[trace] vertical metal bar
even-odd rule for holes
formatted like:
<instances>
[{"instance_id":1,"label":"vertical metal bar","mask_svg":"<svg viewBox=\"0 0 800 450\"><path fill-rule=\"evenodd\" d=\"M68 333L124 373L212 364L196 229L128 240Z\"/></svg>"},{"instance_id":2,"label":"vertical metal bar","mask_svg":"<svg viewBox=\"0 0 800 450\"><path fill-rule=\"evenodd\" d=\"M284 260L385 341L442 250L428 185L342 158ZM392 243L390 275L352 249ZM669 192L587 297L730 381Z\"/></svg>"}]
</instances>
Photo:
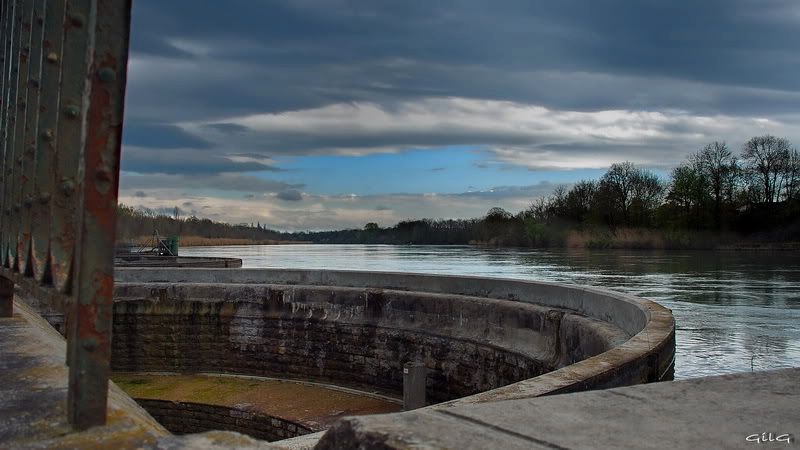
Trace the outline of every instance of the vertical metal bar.
<instances>
[{"instance_id":1,"label":"vertical metal bar","mask_svg":"<svg viewBox=\"0 0 800 450\"><path fill-rule=\"evenodd\" d=\"M4 116L2 112L6 104L6 100L4 95L7 85L6 70L8 58L7 41L9 36L8 15L7 7L9 2L4 0L0 1L0 54L0 84L0 128L5 124ZM0 144L0 167L3 167L2 154L2 147ZM5 139L2 135L2 131L0 131L0 139ZM0 179L3 179L3 175L0 170Z\"/></svg>"},{"instance_id":2,"label":"vertical metal bar","mask_svg":"<svg viewBox=\"0 0 800 450\"><path fill-rule=\"evenodd\" d=\"M12 55L13 48L12 41L14 37L14 26L15 0L5 0L2 5L2 39L0 43L3 52L2 71L0 77L2 84L0 91L0 158L1 162L0 176L2 183L0 190L0 202L2 202L3 194L3 188L9 184L5 155L6 150L9 111L8 104L11 80L10 76L12 63L16 54ZM0 317L12 317L13 313L14 281L0 275ZM2 239L5 234L3 228L9 222L4 217L2 206L0 206L0 256L2 252Z\"/></svg>"},{"instance_id":3,"label":"vertical metal bar","mask_svg":"<svg viewBox=\"0 0 800 450\"><path fill-rule=\"evenodd\" d=\"M20 225L17 252L18 258L18 270L26 275L32 275L31 256L31 214L34 201L35 167L38 136L38 123L40 96L43 39L45 12L47 0L35 0L31 22L31 40L28 65L29 73L29 79L27 92L25 128L23 142L23 171L20 186L21 192L20 196L22 205L20 212ZM52 134L42 133L42 140L52 139Z\"/></svg>"},{"instance_id":4,"label":"vertical metal bar","mask_svg":"<svg viewBox=\"0 0 800 450\"><path fill-rule=\"evenodd\" d=\"M5 155L7 134L6 135L7 119L8 93L10 81L11 49L11 40L13 36L13 20L12 20L14 0L7 0L3 2L2 17L2 23L3 31L1 44L3 53L1 79L2 77L2 89L0 89L0 179L4 180L0 186L0 255L2 255L3 225L4 221L3 206L3 190L7 182Z\"/></svg>"},{"instance_id":5,"label":"vertical metal bar","mask_svg":"<svg viewBox=\"0 0 800 450\"><path fill-rule=\"evenodd\" d=\"M21 186L24 175L24 154L26 149L25 140L25 134L27 113L27 96L29 81L29 62L31 46L33 10L34 0L23 0L20 21L20 52L18 69L16 121L14 133L14 161L16 165L14 174L11 180L11 203L12 209L8 239L9 261L11 269L19 272L19 256L17 251L18 247L21 220L22 204L22 191Z\"/></svg>"},{"instance_id":6,"label":"vertical metal bar","mask_svg":"<svg viewBox=\"0 0 800 450\"><path fill-rule=\"evenodd\" d=\"M79 177L81 156L85 142L85 124L89 92L89 67L91 60L93 24L88 22L93 12L92 0L69 0L66 6L62 59L61 90L61 103L65 116L58 124L55 167L56 187L54 191L50 233L51 257L51 271L55 289L66 294L72 294L76 269L75 254L79 200ZM64 311L67 342L67 365L71 366L75 355L75 339L70 337L77 334L75 325L77 309L73 295L68 295ZM72 403L73 390L69 389L68 404Z\"/></svg>"},{"instance_id":7,"label":"vertical metal bar","mask_svg":"<svg viewBox=\"0 0 800 450\"><path fill-rule=\"evenodd\" d=\"M53 284L59 292L67 293L71 292L71 283L74 273L73 269L78 201L78 177L80 157L84 144L85 117L88 106L88 75L90 56L90 27L88 21L92 9L91 0L70 0L66 6L67 10L64 25L60 103L63 114L58 123L55 159L55 178L56 186L53 192L53 205L50 230L51 257ZM68 324L71 312L69 308L65 311Z\"/></svg>"},{"instance_id":8,"label":"vertical metal bar","mask_svg":"<svg viewBox=\"0 0 800 450\"><path fill-rule=\"evenodd\" d=\"M9 12L14 10L9 8L14 3L10 0L3 0L0 4L0 51L2 55L0 62L0 241L2 241L2 187L8 182L5 173L5 146L6 136L5 132L6 122L7 92L9 80L8 76L10 57L10 52L9 48L12 30L12 25ZM0 276L0 317L11 317L13 313L13 281ZM9 282L11 286L9 290L8 286Z\"/></svg>"},{"instance_id":9,"label":"vertical metal bar","mask_svg":"<svg viewBox=\"0 0 800 450\"><path fill-rule=\"evenodd\" d=\"M49 136L49 139L39 139L37 149L35 187L34 191L38 193L38 198L34 199L31 224L32 229L33 275L38 282L49 283L53 280L50 273L49 254L51 208L55 182L54 165L60 110L60 91L61 67L64 32L65 0L50 1L45 17L43 49L43 66L41 76L41 96L38 128L41 136Z\"/></svg>"},{"instance_id":10,"label":"vertical metal bar","mask_svg":"<svg viewBox=\"0 0 800 450\"><path fill-rule=\"evenodd\" d=\"M82 206L79 210L82 214L78 250L78 275L75 286L77 311L70 338L76 339L70 369L68 408L71 422L78 430L105 423L111 341L111 326L113 299L113 269L119 171L119 163L127 70L131 0L95 0L94 31L94 49L91 68L91 93L86 125L86 143L83 159Z\"/></svg>"},{"instance_id":11,"label":"vertical metal bar","mask_svg":"<svg viewBox=\"0 0 800 450\"><path fill-rule=\"evenodd\" d=\"M13 14L9 18L12 23L12 37L9 52L9 85L7 97L5 130L6 138L4 142L5 148L5 181L3 185L3 207L2 240L0 247L0 264L6 267L11 267L10 260L11 256L10 245L12 241L10 237L13 219L13 181L18 173L14 152L14 143L17 118L17 95L19 80L19 69L22 33L20 29L23 13L22 0L13 1Z\"/></svg>"}]
</instances>

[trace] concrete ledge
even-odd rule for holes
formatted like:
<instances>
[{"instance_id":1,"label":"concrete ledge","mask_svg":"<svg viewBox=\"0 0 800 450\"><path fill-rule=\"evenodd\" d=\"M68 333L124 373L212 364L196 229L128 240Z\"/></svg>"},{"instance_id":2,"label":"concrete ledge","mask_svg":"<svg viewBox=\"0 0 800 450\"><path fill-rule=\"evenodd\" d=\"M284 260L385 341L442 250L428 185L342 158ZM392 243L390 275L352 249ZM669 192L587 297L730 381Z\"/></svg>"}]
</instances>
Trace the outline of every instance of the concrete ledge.
<instances>
[{"instance_id":1,"label":"concrete ledge","mask_svg":"<svg viewBox=\"0 0 800 450\"><path fill-rule=\"evenodd\" d=\"M237 258L211 257L170 256L138 255L134 253L115 256L115 267L151 267L155 268L162 267L197 268L240 268L242 265L242 260Z\"/></svg>"},{"instance_id":2,"label":"concrete ledge","mask_svg":"<svg viewBox=\"0 0 800 450\"><path fill-rule=\"evenodd\" d=\"M147 443L155 443L158 438L169 435L164 428L111 382L109 388L109 404L108 423L105 427L95 427L80 433L71 433L71 428L67 422L66 405L68 370L65 364L66 345L61 336L23 302L14 301L14 317L0 319L0 371L2 378L0 385L0 448L37 448L70 447L77 448L104 443L118 447L132 447Z\"/></svg>"},{"instance_id":3,"label":"concrete ledge","mask_svg":"<svg viewBox=\"0 0 800 450\"><path fill-rule=\"evenodd\" d=\"M602 448L635 449L760 448L790 448L785 441L774 441L778 435L796 442L800 435L800 369L786 369L777 371L721 376L666 383L659 383L598 391L460 406L445 409L432 408L397 414L342 419L323 436L316 448L320 450L348 448L372 449L439 448L477 449L493 448L514 449L591 449ZM773 441L757 445L754 440L770 433Z\"/></svg>"}]
</instances>

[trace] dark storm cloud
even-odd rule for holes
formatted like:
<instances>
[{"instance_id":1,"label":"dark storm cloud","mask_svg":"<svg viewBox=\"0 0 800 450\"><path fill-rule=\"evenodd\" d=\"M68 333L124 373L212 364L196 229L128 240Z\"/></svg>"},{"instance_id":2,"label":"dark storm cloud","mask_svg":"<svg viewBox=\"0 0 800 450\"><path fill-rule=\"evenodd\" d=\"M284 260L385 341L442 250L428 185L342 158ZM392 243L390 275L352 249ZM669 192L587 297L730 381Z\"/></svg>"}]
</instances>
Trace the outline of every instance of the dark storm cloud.
<instances>
[{"instance_id":1,"label":"dark storm cloud","mask_svg":"<svg viewBox=\"0 0 800 450\"><path fill-rule=\"evenodd\" d=\"M292 202L302 201L303 197L302 193L294 188L289 190L283 191L277 193L276 196L280 200Z\"/></svg>"},{"instance_id":2,"label":"dark storm cloud","mask_svg":"<svg viewBox=\"0 0 800 450\"><path fill-rule=\"evenodd\" d=\"M144 188L178 189L182 188L211 190L234 191L257 193L278 192L290 189L303 187L302 185L285 183L242 174L230 173L196 175L155 173L141 175L124 173L121 178L120 189L129 191Z\"/></svg>"},{"instance_id":3,"label":"dark storm cloud","mask_svg":"<svg viewBox=\"0 0 800 450\"><path fill-rule=\"evenodd\" d=\"M527 71L547 71L657 77L732 86L797 91L800 81L793 75L800 66L796 57L795 30L800 18L792 0L707 0L702 2L666 0L639 2L612 0L600 2L569 0L556 2L516 0L498 2L445 0L437 2L339 1L257 1L197 2L188 0L161 2L142 0L134 6L133 54L192 60L207 59L238 64L230 67L228 77L253 76L249 82L227 85L202 93L214 100L209 104L247 109L258 102L258 110L285 110L317 106L331 102L437 94L489 98L519 98L560 106L558 98L531 87L520 92L520 81L507 87L506 82ZM207 75L200 72L184 78L187 87L203 82ZM472 76L479 72L501 75L499 79ZM617 91L623 104L632 92ZM588 108L601 106L588 99Z\"/></svg>"},{"instance_id":4,"label":"dark storm cloud","mask_svg":"<svg viewBox=\"0 0 800 450\"><path fill-rule=\"evenodd\" d=\"M178 127L173 125L141 123L132 121L125 124L124 131L124 139L127 145L142 147L153 147L165 149L182 148L196 148L203 149L210 148L211 144L195 137L184 132Z\"/></svg>"},{"instance_id":5,"label":"dark storm cloud","mask_svg":"<svg viewBox=\"0 0 800 450\"><path fill-rule=\"evenodd\" d=\"M238 160L230 159L242 155L237 153L222 155L204 149L182 148L152 148L125 146L123 149L122 170L127 172L177 174L209 174L225 172L280 171L281 169L254 158L245 158ZM257 158L265 158L262 154Z\"/></svg>"},{"instance_id":6,"label":"dark storm cloud","mask_svg":"<svg viewBox=\"0 0 800 450\"><path fill-rule=\"evenodd\" d=\"M796 30L800 20L800 7L795 0L759 0L543 1L513 0L500 1L456 0L429 1L315 0L201 2L140 0L134 6L131 74L129 83L126 142L132 149L124 155L123 168L135 172L202 173L267 170L275 168L254 158L232 162L228 153L254 153L260 156L326 154L342 149L476 145L515 147L514 152L523 155L525 145L582 156L598 142L555 138L535 139L502 131L443 126L433 132L381 129L372 134L346 129L337 133L279 130L256 132L231 119L254 114L283 114L340 104L377 104L385 111L428 98L460 98L508 101L570 111L677 111L708 116L777 117L795 113L800 107ZM683 148L685 142L669 144L672 135L657 137L654 147L640 140L619 151L651 154ZM670 123L658 128L659 133L708 137L682 123ZM175 124L202 124L193 134ZM215 150L189 155L185 148L206 149L210 144ZM449 110L436 112L446 118Z\"/></svg>"}]
</instances>

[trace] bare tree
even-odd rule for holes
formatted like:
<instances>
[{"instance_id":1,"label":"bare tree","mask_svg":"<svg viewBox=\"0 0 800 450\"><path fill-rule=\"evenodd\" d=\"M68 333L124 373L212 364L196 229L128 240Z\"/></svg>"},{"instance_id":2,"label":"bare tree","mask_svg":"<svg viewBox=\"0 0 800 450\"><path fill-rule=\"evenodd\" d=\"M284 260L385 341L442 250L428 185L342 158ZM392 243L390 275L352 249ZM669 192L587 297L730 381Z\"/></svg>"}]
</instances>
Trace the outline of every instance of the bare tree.
<instances>
[{"instance_id":1,"label":"bare tree","mask_svg":"<svg viewBox=\"0 0 800 450\"><path fill-rule=\"evenodd\" d=\"M772 204L779 201L784 186L787 164L790 158L790 144L788 140L770 135L752 137L744 146L742 156L747 164L747 168L753 178L757 189L753 190L758 193L760 200L768 204Z\"/></svg>"},{"instance_id":2,"label":"bare tree","mask_svg":"<svg viewBox=\"0 0 800 450\"><path fill-rule=\"evenodd\" d=\"M602 187L606 187L612 196L612 202L622 213L623 219L625 223L629 222L629 212L633 199L633 187L637 168L631 163L626 161L622 163L613 164L610 168L603 176L600 182Z\"/></svg>"},{"instance_id":3,"label":"bare tree","mask_svg":"<svg viewBox=\"0 0 800 450\"><path fill-rule=\"evenodd\" d=\"M707 182L714 205L714 220L717 227L721 227L723 203L727 200L731 202L738 172L737 168L738 164L736 158L728 148L725 142L716 141L707 145L701 150L690 158L699 173Z\"/></svg>"},{"instance_id":4,"label":"bare tree","mask_svg":"<svg viewBox=\"0 0 800 450\"><path fill-rule=\"evenodd\" d=\"M797 199L800 194L800 153L797 149L793 149L789 155L785 171L785 175L786 179L785 184L785 198L790 201Z\"/></svg>"},{"instance_id":5,"label":"bare tree","mask_svg":"<svg viewBox=\"0 0 800 450\"><path fill-rule=\"evenodd\" d=\"M663 194L663 185L656 175L649 171L635 167L630 161L612 165L609 170L600 180L598 193L602 197L611 197L606 201L614 208L620 212L625 225L646 225L655 208L659 205ZM611 217L614 222L613 211Z\"/></svg>"}]
</instances>

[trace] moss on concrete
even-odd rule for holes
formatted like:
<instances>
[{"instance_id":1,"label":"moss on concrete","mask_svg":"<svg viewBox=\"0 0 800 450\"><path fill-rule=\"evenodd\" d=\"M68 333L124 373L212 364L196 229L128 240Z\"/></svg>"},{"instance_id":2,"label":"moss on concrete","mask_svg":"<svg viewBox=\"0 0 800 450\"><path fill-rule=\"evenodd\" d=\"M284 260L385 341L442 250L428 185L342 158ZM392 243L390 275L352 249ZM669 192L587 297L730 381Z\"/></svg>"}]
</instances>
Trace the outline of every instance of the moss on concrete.
<instances>
[{"instance_id":1,"label":"moss on concrete","mask_svg":"<svg viewBox=\"0 0 800 450\"><path fill-rule=\"evenodd\" d=\"M396 402L350 391L343 391L322 386L295 382L228 376L188 375L153 375L118 373L112 376L113 381L134 398L153 399L200 403L246 409L308 425L313 428L330 423L341 416L397 412L402 406Z\"/></svg>"}]
</instances>

